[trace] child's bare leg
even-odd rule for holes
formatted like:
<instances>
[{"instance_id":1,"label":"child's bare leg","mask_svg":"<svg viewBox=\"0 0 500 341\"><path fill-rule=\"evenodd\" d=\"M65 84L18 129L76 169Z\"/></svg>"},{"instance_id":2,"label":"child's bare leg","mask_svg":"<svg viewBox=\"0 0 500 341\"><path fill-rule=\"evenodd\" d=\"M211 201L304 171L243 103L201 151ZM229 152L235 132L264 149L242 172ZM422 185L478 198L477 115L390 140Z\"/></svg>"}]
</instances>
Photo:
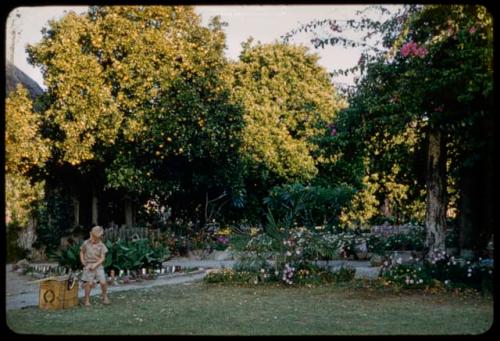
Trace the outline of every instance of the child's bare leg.
<instances>
[{"instance_id":1,"label":"child's bare leg","mask_svg":"<svg viewBox=\"0 0 500 341\"><path fill-rule=\"evenodd\" d=\"M84 286L84 305L89 306L90 304L90 300L89 302L90 296L90 294L92 285L91 281L87 281Z\"/></svg>"},{"instance_id":2,"label":"child's bare leg","mask_svg":"<svg viewBox=\"0 0 500 341\"><path fill-rule=\"evenodd\" d=\"M104 304L108 304L110 303L107 295L107 285L106 281L100 281L101 288L102 294L102 299Z\"/></svg>"}]
</instances>

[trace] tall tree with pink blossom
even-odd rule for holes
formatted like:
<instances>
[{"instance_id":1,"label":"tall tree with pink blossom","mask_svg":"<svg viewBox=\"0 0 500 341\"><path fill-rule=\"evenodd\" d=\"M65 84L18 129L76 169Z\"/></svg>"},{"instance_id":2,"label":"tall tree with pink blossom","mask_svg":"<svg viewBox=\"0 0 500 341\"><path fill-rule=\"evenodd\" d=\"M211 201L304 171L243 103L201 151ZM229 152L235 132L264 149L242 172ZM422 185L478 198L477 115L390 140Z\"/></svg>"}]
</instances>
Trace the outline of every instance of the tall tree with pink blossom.
<instances>
[{"instance_id":1,"label":"tall tree with pink blossom","mask_svg":"<svg viewBox=\"0 0 500 341\"><path fill-rule=\"evenodd\" d=\"M427 229L427 246L429 253L445 250L445 236L449 187L458 192L462 247L481 249L493 232L492 191L493 175L492 156L494 131L493 116L493 27L491 15L485 7L474 5L433 5L417 6L406 6L385 22L378 22L364 18L359 21L347 21L348 26L364 29L368 32L364 37L377 32L383 34L383 48L366 49L355 69L362 71L355 89L349 92L349 107L337 116L338 122L350 122L344 130L350 130L353 138L362 140L365 153L370 159L368 166L378 165L374 155L388 153L394 155L402 152L388 149L383 144L409 130L414 132L414 144L401 154L421 162L425 175L424 179L414 178L415 186L421 185L425 188L426 198L425 224ZM337 44L340 40L333 36L314 39L314 45ZM474 201L482 203L475 207L469 204ZM376 145L380 147L378 152L372 153Z\"/></svg>"}]
</instances>

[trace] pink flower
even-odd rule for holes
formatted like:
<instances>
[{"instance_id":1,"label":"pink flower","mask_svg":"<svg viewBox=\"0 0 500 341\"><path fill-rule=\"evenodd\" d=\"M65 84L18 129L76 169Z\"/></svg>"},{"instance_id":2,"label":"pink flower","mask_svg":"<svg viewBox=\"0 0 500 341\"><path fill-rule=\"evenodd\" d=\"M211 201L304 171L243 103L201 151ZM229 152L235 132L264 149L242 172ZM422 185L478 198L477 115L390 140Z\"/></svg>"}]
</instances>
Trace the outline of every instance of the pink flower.
<instances>
[{"instance_id":1,"label":"pink flower","mask_svg":"<svg viewBox=\"0 0 500 341\"><path fill-rule=\"evenodd\" d=\"M415 55L422 58L426 56L428 54L428 50L424 47L421 47L417 49L416 48Z\"/></svg>"},{"instance_id":2,"label":"pink flower","mask_svg":"<svg viewBox=\"0 0 500 341\"><path fill-rule=\"evenodd\" d=\"M409 42L405 44L404 44L401 49L400 51L402 56L404 57L411 56L417 56L421 58L425 57L428 53L428 50L424 47L419 47L417 43L413 42Z\"/></svg>"},{"instance_id":3,"label":"pink flower","mask_svg":"<svg viewBox=\"0 0 500 341\"><path fill-rule=\"evenodd\" d=\"M401 49L401 54L405 57L412 54L414 50L416 47L416 43L414 42L409 42L405 44L404 44Z\"/></svg>"},{"instance_id":4,"label":"pink flower","mask_svg":"<svg viewBox=\"0 0 500 341\"><path fill-rule=\"evenodd\" d=\"M477 30L475 26L473 26L469 29L469 33L474 34Z\"/></svg>"}]
</instances>

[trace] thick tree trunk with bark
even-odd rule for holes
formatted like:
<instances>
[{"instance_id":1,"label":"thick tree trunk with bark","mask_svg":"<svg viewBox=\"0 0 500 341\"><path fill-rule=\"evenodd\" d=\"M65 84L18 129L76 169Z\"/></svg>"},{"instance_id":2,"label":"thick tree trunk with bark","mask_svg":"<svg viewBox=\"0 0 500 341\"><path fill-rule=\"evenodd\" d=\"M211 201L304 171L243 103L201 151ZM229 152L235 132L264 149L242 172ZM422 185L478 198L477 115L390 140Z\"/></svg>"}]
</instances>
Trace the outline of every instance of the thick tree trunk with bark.
<instances>
[{"instance_id":1,"label":"thick tree trunk with bark","mask_svg":"<svg viewBox=\"0 0 500 341\"><path fill-rule=\"evenodd\" d=\"M446 140L442 131L436 128L430 128L429 132L428 141L427 176L426 187L427 191L426 206L426 216L425 220L426 226L426 245L429 256L437 252L445 251L446 210L447 205L446 186Z\"/></svg>"}]
</instances>

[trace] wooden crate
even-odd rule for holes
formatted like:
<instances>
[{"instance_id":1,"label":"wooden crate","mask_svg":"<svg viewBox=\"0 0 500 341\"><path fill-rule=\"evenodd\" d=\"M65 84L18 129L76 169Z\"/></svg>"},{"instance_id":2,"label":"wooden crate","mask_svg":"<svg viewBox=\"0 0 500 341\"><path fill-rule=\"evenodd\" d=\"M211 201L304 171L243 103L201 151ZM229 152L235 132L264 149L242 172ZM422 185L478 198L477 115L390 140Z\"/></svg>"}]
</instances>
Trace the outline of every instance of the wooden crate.
<instances>
[{"instance_id":1,"label":"wooden crate","mask_svg":"<svg viewBox=\"0 0 500 341\"><path fill-rule=\"evenodd\" d=\"M72 288L68 289L68 277L64 278L54 278L45 280L40 282L39 299L39 308L47 310L66 309L78 305L78 283L75 283Z\"/></svg>"}]
</instances>

